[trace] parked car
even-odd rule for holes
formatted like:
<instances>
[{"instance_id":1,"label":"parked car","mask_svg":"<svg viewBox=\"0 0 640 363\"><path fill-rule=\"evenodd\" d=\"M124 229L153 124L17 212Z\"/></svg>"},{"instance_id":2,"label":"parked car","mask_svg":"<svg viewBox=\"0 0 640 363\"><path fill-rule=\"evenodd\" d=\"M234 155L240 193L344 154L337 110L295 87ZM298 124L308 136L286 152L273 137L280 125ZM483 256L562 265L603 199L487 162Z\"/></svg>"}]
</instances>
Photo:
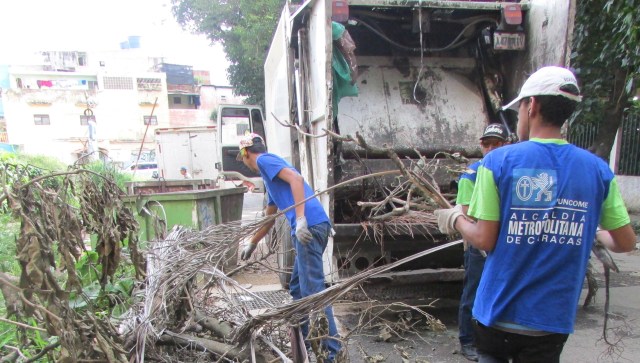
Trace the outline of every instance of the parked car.
<instances>
[{"instance_id":1,"label":"parked car","mask_svg":"<svg viewBox=\"0 0 640 363\"><path fill-rule=\"evenodd\" d=\"M144 180L157 179L159 174L158 173L158 165L156 161L152 162L140 162L136 164L132 164L124 169L124 172L134 176L134 179L140 180Z\"/></svg>"}]
</instances>

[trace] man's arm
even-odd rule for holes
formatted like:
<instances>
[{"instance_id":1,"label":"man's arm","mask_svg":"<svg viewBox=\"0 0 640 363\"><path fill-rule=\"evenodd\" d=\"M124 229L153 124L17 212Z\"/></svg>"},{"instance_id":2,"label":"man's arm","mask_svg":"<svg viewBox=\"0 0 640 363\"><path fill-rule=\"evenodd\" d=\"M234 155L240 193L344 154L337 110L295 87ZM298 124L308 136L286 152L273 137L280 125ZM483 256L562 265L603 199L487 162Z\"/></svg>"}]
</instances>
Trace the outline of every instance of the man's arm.
<instances>
[{"instance_id":1,"label":"man's arm","mask_svg":"<svg viewBox=\"0 0 640 363\"><path fill-rule=\"evenodd\" d=\"M604 245L609 250L613 252L619 253L632 251L635 247L636 243L636 236L630 224L627 224L614 230L600 230L596 232L596 239Z\"/></svg>"},{"instance_id":2,"label":"man's arm","mask_svg":"<svg viewBox=\"0 0 640 363\"><path fill-rule=\"evenodd\" d=\"M305 207L304 203L300 203L305 199L304 182L304 178L294 170L290 168L283 168L277 175L280 179L286 182L290 185L294 201L297 206L295 208L296 218L299 218L305 216Z\"/></svg>"},{"instance_id":3,"label":"man's arm","mask_svg":"<svg viewBox=\"0 0 640 363\"><path fill-rule=\"evenodd\" d=\"M492 251L495 247L499 232L499 227L500 225L498 221L478 220L475 224L464 217L458 217L454 223L455 229L461 233L464 239L476 248L480 250L488 251Z\"/></svg>"},{"instance_id":4,"label":"man's arm","mask_svg":"<svg viewBox=\"0 0 640 363\"><path fill-rule=\"evenodd\" d=\"M631 226L628 212L625 205L616 179L611 180L609 192L605 200L602 205L602 212L599 225L605 231L596 232L596 238L609 250L613 252L627 252L635 249L636 236Z\"/></svg>"},{"instance_id":5,"label":"man's arm","mask_svg":"<svg viewBox=\"0 0 640 363\"><path fill-rule=\"evenodd\" d=\"M255 245L256 244L266 235L273 226L275 224L275 220L274 220L270 222L261 227L252 237L250 241L250 243ZM274 215L277 211L277 207L274 205L268 205L265 210L265 215L267 216Z\"/></svg>"}]
</instances>

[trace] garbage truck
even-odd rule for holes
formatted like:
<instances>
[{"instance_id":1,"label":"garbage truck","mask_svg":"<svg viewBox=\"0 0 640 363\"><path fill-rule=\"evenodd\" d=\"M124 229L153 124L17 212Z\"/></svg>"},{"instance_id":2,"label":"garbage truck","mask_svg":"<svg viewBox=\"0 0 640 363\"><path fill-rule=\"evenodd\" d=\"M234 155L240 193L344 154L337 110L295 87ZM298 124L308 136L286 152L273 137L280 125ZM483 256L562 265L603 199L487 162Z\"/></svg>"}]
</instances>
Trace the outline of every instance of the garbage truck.
<instances>
[{"instance_id":1,"label":"garbage truck","mask_svg":"<svg viewBox=\"0 0 640 363\"><path fill-rule=\"evenodd\" d=\"M185 177L180 173L180 169L185 167L193 179L209 179L215 182L218 178L218 171L215 167L215 161L219 160L218 151L217 131L215 127L211 126L196 126L190 127L158 128L155 132L159 174L159 177L166 180L173 179L184 179Z\"/></svg>"},{"instance_id":2,"label":"garbage truck","mask_svg":"<svg viewBox=\"0 0 640 363\"><path fill-rule=\"evenodd\" d=\"M446 153L458 153L472 159L481 157L478 139L487 124L502 123L514 132L517 117L500 110L501 105L516 94L527 75L543 65L567 65L575 1L547 1L347 0L289 1L284 6L265 61L265 134L268 151L282 156L298 168L314 190L321 191L358 176L397 168L387 154L364 149L355 144L327 135L326 129L338 135L360 135L369 145L390 147L403 160L416 157L437 158ZM421 225L412 226L416 231L394 232L387 227L380 237L364 231L365 214L356 204L360 201L382 200L394 181L394 177L380 177L351 184L318 196L331 219L335 233L330 239L323 259L327 283L334 283L371 267L389 263L451 240L433 228L427 233L417 233ZM416 260L386 274L389 281L454 281L462 278L462 249L461 245ZM279 265L283 271L291 267L293 256L287 223L277 223L271 238L280 239ZM434 176L442 193L455 193L457 176L444 171L452 159L444 158ZM288 275L281 272L281 283L286 286Z\"/></svg>"},{"instance_id":3,"label":"garbage truck","mask_svg":"<svg viewBox=\"0 0 640 363\"><path fill-rule=\"evenodd\" d=\"M264 135L264 121L261 106L238 104L220 104L215 111L215 119L213 124L209 125L182 127L160 128L155 131L157 152L159 164L159 179L183 179L180 170L184 165L194 179L208 179L214 181L221 188L230 188L242 185L249 186L252 191L261 192L265 189L259 174L249 170L241 161L235 160L239 150L239 140L247 133L255 132Z\"/></svg>"}]
</instances>

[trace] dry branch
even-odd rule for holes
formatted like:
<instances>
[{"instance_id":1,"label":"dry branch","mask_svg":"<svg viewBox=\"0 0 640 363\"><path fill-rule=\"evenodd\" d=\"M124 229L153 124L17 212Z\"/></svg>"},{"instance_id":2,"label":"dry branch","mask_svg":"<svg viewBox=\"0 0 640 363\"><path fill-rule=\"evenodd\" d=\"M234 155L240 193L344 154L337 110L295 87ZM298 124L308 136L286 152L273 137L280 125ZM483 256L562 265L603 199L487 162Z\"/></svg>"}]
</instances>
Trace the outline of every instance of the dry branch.
<instances>
[{"instance_id":1,"label":"dry branch","mask_svg":"<svg viewBox=\"0 0 640 363\"><path fill-rule=\"evenodd\" d=\"M226 344L213 340L205 339L189 335L173 333L173 332L167 330L159 337L159 342L166 344L173 344L191 349L206 351L216 354L219 358L226 358L235 361L241 361L250 360L250 352L246 349L241 349L232 345ZM269 361L267 357L260 353L256 353L256 363L265 363Z\"/></svg>"},{"instance_id":2,"label":"dry branch","mask_svg":"<svg viewBox=\"0 0 640 363\"><path fill-rule=\"evenodd\" d=\"M194 318L195 322L201 325L205 328L213 333L218 337L222 339L227 340L230 338L233 331L233 326L227 322L211 317L206 316L203 312L198 310L194 314Z\"/></svg>"}]
</instances>

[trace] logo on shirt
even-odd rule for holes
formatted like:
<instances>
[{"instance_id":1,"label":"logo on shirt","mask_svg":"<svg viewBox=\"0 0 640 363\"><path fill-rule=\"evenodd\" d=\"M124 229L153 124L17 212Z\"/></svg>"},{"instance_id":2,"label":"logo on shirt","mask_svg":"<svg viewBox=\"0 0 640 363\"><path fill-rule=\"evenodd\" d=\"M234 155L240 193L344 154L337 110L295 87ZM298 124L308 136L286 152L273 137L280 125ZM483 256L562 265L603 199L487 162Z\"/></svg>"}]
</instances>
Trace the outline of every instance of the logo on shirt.
<instances>
[{"instance_id":1,"label":"logo on shirt","mask_svg":"<svg viewBox=\"0 0 640 363\"><path fill-rule=\"evenodd\" d=\"M513 199L513 206L527 206L538 207L551 206L555 200L557 192L557 182L555 170L533 169L514 169L513 174L513 194L516 196Z\"/></svg>"}]
</instances>

